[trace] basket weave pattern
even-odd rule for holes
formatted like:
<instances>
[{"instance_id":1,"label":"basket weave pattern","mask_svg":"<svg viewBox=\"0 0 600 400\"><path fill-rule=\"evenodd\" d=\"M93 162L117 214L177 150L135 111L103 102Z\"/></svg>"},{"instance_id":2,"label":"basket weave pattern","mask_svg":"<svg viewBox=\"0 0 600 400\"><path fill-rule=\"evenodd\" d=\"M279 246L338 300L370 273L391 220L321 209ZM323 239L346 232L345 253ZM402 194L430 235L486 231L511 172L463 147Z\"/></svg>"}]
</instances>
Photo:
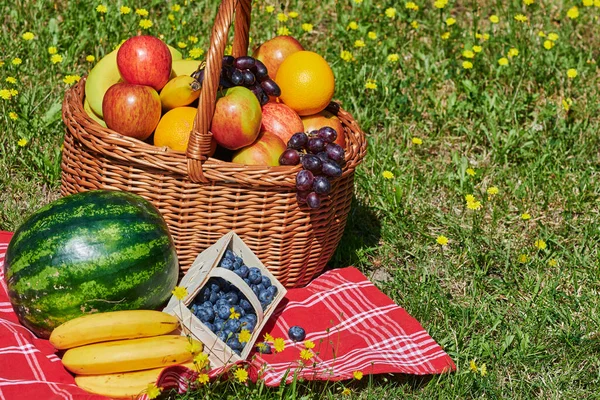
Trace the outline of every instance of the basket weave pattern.
<instances>
[{"instance_id":1,"label":"basket weave pattern","mask_svg":"<svg viewBox=\"0 0 600 400\"><path fill-rule=\"evenodd\" d=\"M63 104L63 119L67 128L61 165L62 171L61 194L65 195L93 189L124 190L138 194L152 202L162 212L176 244L181 270L186 271L199 253L213 244L222 236L233 229L285 287L303 286L322 271L341 239L352 199L354 170L366 153L366 143L364 134L351 116L342 109L337 115L344 127L346 142L346 161L342 176L332 182L332 190L319 209L313 211L305 205L299 205L296 199L295 175L302 167L271 167L234 164L207 157L212 136L208 129L214 113L220 69L228 30L236 9L234 55L243 55L247 50L250 0L224 0L219 9L213 30L198 113L186 153L152 145L117 133L94 122L83 109L85 78L66 92Z\"/></svg>"}]
</instances>

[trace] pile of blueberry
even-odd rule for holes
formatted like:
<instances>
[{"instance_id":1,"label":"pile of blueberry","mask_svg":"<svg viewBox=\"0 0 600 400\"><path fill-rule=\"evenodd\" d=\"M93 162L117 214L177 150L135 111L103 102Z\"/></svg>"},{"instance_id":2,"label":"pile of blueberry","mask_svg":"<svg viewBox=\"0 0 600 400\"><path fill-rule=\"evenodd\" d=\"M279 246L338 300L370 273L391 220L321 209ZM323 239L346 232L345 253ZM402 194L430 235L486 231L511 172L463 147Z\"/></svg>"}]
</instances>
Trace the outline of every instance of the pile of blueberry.
<instances>
[{"instance_id":1,"label":"pile of blueberry","mask_svg":"<svg viewBox=\"0 0 600 400\"><path fill-rule=\"evenodd\" d=\"M257 321L256 312L244 294L234 285L224 279L211 277L196 297L190 308L193 314L209 329L228 345L239 355L243 349L246 343L240 343L238 335L243 328L252 333L256 327ZM236 255L228 248L218 266L234 272L247 283L258 298L264 311L271 304L278 291L267 276L262 275L260 269L244 265L242 258ZM232 313L239 318L231 318Z\"/></svg>"}]
</instances>

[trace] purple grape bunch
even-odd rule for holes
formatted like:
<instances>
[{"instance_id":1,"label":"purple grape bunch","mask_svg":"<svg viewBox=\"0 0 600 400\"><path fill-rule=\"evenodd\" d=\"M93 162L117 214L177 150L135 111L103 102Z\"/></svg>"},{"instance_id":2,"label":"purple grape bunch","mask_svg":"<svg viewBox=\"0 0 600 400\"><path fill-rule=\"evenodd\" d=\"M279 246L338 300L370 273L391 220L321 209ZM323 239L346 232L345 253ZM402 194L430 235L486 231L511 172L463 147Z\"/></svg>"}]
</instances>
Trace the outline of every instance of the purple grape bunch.
<instances>
[{"instance_id":1,"label":"purple grape bunch","mask_svg":"<svg viewBox=\"0 0 600 400\"><path fill-rule=\"evenodd\" d=\"M247 88L253 92L262 106L269 101L269 96L273 96L277 97L281 95L281 90L274 80L269 77L267 68L261 61L250 56L243 56L236 58L230 55L223 56L220 78L220 86L225 89L237 86L242 86ZM194 72L191 76L201 85L204 79L204 68Z\"/></svg>"},{"instance_id":2,"label":"purple grape bunch","mask_svg":"<svg viewBox=\"0 0 600 400\"><path fill-rule=\"evenodd\" d=\"M334 143L337 138L337 132L329 126L308 133L300 132L294 134L287 143L287 148L280 157L279 164L291 166L301 164L303 168L296 176L297 201L302 204L306 204L313 209L319 208L323 197L328 195L331 190L331 180L342 175L342 168L345 158L345 150L339 145Z\"/></svg>"},{"instance_id":3,"label":"purple grape bunch","mask_svg":"<svg viewBox=\"0 0 600 400\"><path fill-rule=\"evenodd\" d=\"M255 330L257 322L256 311L243 293L235 286L225 279L212 277L207 282L202 288L190 307L191 312L209 329L224 342L228 344L239 356L247 343L239 341L239 334L243 328L251 333ZM269 278L261 273L259 268L246 266L241 258L228 248L218 266L232 271L245 281L259 299L263 312L272 303L278 292L277 287L273 285ZM232 318L232 308L237 318Z\"/></svg>"}]
</instances>

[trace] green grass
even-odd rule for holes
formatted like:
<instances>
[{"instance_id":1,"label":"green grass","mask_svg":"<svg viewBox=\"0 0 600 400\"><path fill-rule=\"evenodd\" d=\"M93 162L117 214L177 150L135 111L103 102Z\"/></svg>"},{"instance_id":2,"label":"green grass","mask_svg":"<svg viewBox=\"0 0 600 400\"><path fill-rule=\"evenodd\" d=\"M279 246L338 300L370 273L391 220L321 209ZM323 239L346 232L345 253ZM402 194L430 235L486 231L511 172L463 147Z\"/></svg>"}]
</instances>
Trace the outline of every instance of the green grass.
<instances>
[{"instance_id":1,"label":"green grass","mask_svg":"<svg viewBox=\"0 0 600 400\"><path fill-rule=\"evenodd\" d=\"M568 399L599 398L600 267L599 242L600 142L598 58L600 8L571 1L536 1L527 7L520 1L451 1L440 11L429 1L416 1L419 11L406 9L403 2L363 0L308 2L294 0L282 3L284 12L297 11L299 17L278 23L279 2L255 1L251 34L253 46L275 35L278 27L286 27L308 48L326 57L336 74L336 98L351 112L368 135L369 153L356 173L356 197L343 240L332 262L334 268L354 264L369 276L387 277L377 286L422 323L431 336L443 346L457 364L458 372L428 379L382 376L351 382L320 384L302 382L276 390L225 382L179 398L338 398L343 387L352 388L352 398L517 398ZM0 229L13 230L33 211L60 195L60 148L64 133L60 110L66 75L85 75L93 64L85 61L87 55L101 56L138 30L139 15L121 15L112 1L105 16L94 11L99 2L26 1L17 8L5 0L0 5L3 17L0 40L5 65L0 68L0 89L15 89L20 93L9 100L0 99ZM168 44L186 43L185 55L193 46L206 50L217 1L198 0L183 6L179 12L170 11L171 2L142 1L126 5L146 8L154 25L146 32L163 36ZM560 35L550 50L545 49L539 31ZM55 45L64 61L52 65L47 48ZM472 193L482 208L471 211L464 198ZM462 52L477 45L482 47L472 60L464 57ZM579 18L569 19L566 12L577 4ZM27 42L20 37L26 30L35 33L35 39ZM446 247L435 243L440 234L450 239ZM301 23L313 23L313 32L303 32ZM396 18L386 17L384 10L394 6ZM513 19L520 12L529 18L524 24ZM343 61L341 51L350 51L354 60ZM368 79L375 80L376 90L364 87ZM546 249L536 249L535 240L544 240ZM566 76L570 67L578 71L575 79ZM492 25L488 18L495 13L501 22ZM10 63L15 56L24 60L18 67ZM444 22L450 15L457 20L451 27ZM498 187L498 195L487 195L488 188ZM13 85L4 80L11 75L19 81ZM497 63L501 57L509 58L506 67ZM519 55L508 57L510 48L518 49ZM267 5L276 6L273 15L265 11ZM351 21L357 22L358 30L347 29ZM387 61L390 54L398 54L397 62ZM187 36L196 35L199 43L192 44ZM355 40L364 40L365 47L355 47ZM375 40L367 38L370 30L378 35ZM393 178L385 179L382 172L391 171ZM478 373L468 367L474 359ZM467 59L474 67L462 68ZM480 374L485 363L487 375Z\"/></svg>"}]
</instances>

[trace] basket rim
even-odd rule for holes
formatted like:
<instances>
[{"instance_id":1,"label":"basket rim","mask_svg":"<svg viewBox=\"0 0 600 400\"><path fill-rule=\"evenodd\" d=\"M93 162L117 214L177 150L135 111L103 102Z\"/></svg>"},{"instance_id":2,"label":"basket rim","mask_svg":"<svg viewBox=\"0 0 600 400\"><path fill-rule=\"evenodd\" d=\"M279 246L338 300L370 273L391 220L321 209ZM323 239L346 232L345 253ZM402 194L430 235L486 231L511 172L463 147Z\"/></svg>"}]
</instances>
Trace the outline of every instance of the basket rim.
<instances>
[{"instance_id":1,"label":"basket rim","mask_svg":"<svg viewBox=\"0 0 600 400\"><path fill-rule=\"evenodd\" d=\"M185 151L176 151L165 146L158 147L135 138L125 136L102 126L92 119L83 108L87 75L66 91L62 107L62 117L68 133L72 134L77 141L89 149L108 157L155 170L163 170L188 177L188 159ZM295 186L295 174L303 168L299 166L252 166L225 161L210 157L202 163L204 174L209 181L226 181L236 183L248 183L258 180L262 185L270 183L279 186ZM342 176L352 173L365 156L367 144L365 135L351 115L341 107L337 115L344 127L346 143L346 160L343 170Z\"/></svg>"}]
</instances>

